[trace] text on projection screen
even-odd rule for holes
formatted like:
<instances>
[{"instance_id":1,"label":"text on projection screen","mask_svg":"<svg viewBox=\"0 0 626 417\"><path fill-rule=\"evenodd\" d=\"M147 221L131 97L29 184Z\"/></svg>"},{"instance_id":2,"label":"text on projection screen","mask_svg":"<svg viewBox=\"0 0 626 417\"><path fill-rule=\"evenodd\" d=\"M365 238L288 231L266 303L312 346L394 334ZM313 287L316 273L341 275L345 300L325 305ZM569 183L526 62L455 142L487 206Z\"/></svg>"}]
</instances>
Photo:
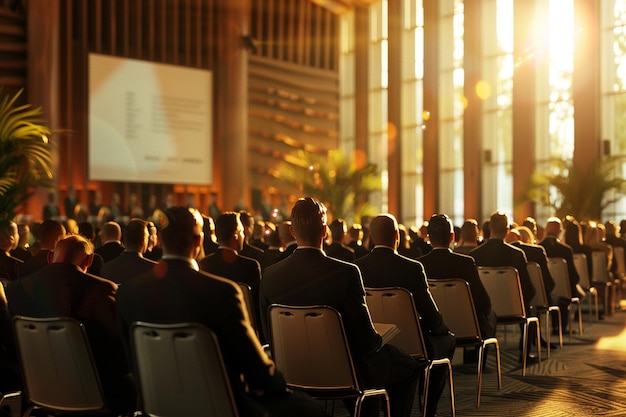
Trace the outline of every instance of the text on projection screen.
<instances>
[{"instance_id":1,"label":"text on projection screen","mask_svg":"<svg viewBox=\"0 0 626 417\"><path fill-rule=\"evenodd\" d=\"M95 54L89 54L89 176L90 180L157 183L212 184L212 72L205 70Z\"/></svg>"}]
</instances>

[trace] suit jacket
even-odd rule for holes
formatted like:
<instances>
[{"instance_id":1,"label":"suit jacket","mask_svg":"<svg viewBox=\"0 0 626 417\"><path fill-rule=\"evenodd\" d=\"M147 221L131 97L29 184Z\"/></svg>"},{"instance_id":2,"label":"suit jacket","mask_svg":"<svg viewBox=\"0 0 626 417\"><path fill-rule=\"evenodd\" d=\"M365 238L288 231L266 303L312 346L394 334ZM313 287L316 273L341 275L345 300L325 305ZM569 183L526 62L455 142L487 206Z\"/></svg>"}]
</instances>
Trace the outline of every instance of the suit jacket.
<instances>
[{"instance_id":1,"label":"suit jacket","mask_svg":"<svg viewBox=\"0 0 626 417\"><path fill-rule=\"evenodd\" d=\"M9 308L11 315L21 315L35 317L47 317L62 316L73 317L84 324L109 406L129 411L135 407L135 395L130 376L130 367L123 350L120 333L116 325L115 314L115 300L117 285L111 281L83 272L71 263L52 263L32 274L11 283L6 289Z\"/></svg>"},{"instance_id":2,"label":"suit jacket","mask_svg":"<svg viewBox=\"0 0 626 417\"><path fill-rule=\"evenodd\" d=\"M254 259L260 264L262 262L263 256L263 249L260 248L245 242L242 249L239 253L243 256Z\"/></svg>"},{"instance_id":3,"label":"suit jacket","mask_svg":"<svg viewBox=\"0 0 626 417\"><path fill-rule=\"evenodd\" d=\"M348 246L338 242L334 242L329 245L324 247L324 250L329 257L331 257L349 262L355 262L356 258L354 250Z\"/></svg>"},{"instance_id":4,"label":"suit jacket","mask_svg":"<svg viewBox=\"0 0 626 417\"><path fill-rule=\"evenodd\" d=\"M42 249L24 262L24 263L20 265L20 276L26 276L31 274L41 269L49 264L48 259L49 253L52 252L48 249Z\"/></svg>"},{"instance_id":5,"label":"suit jacket","mask_svg":"<svg viewBox=\"0 0 626 417\"><path fill-rule=\"evenodd\" d=\"M281 252L280 260L284 259L289 256L294 252L298 245L297 246L297 242L293 241L294 242L290 242L284 249L282 253Z\"/></svg>"},{"instance_id":6,"label":"suit jacket","mask_svg":"<svg viewBox=\"0 0 626 417\"><path fill-rule=\"evenodd\" d=\"M570 283L571 292L573 296L577 294L576 284L578 284L580 278L574 264L573 257L573 251L571 247L561 242L555 237L551 236L547 236L538 244L544 247L546 253L549 258L556 257L560 257L565 259L567 263Z\"/></svg>"},{"instance_id":7,"label":"suit jacket","mask_svg":"<svg viewBox=\"0 0 626 417\"><path fill-rule=\"evenodd\" d=\"M421 324L425 333L440 335L446 335L449 330L445 324L430 293L426 276L422 264L417 261L400 255L393 248L377 246L367 255L359 259L357 263L361 271L365 287L372 287L377 288L395 286L405 288L413 294L416 308L421 318Z\"/></svg>"},{"instance_id":8,"label":"suit jacket","mask_svg":"<svg viewBox=\"0 0 626 417\"><path fill-rule=\"evenodd\" d=\"M144 273L152 269L157 263L157 262L148 259L136 252L128 251L124 251L116 258L102 265L100 275L101 276L119 284L126 284L135 277Z\"/></svg>"},{"instance_id":9,"label":"suit jacket","mask_svg":"<svg viewBox=\"0 0 626 417\"><path fill-rule=\"evenodd\" d=\"M24 262L19 259L9 255L7 255L5 251L0 250L0 279L10 281L14 281L20 277L20 269Z\"/></svg>"},{"instance_id":10,"label":"suit jacket","mask_svg":"<svg viewBox=\"0 0 626 417\"><path fill-rule=\"evenodd\" d=\"M266 269L261 280L260 293L260 309L264 334L269 334L267 308L273 303L304 306L311 305L328 305L338 310L342 317L351 349L355 355L354 357L356 364L380 348L382 340L381 336L374 329L365 300L365 292L359 269L355 264L349 263L326 256L322 251L315 248L297 248L293 254L282 261Z\"/></svg>"},{"instance_id":11,"label":"suit jacket","mask_svg":"<svg viewBox=\"0 0 626 417\"><path fill-rule=\"evenodd\" d=\"M231 250L219 247L217 251L200 260L199 265L200 270L229 279L234 282L241 282L249 285L252 291L252 299L254 303L253 310L256 313L254 318L256 322L260 324L260 318L258 301L261 272L260 264L256 260L242 256Z\"/></svg>"},{"instance_id":12,"label":"suit jacket","mask_svg":"<svg viewBox=\"0 0 626 417\"><path fill-rule=\"evenodd\" d=\"M125 339L125 345L130 352L129 327L134 321L165 323L196 322L210 328L217 336L239 411L241 415L251 415L252 411L246 410L250 402L245 385L249 386L250 391L259 390L269 393L285 390L285 380L277 370L274 363L265 353L247 317L243 297L239 287L231 281L211 274L194 270L188 261L176 259L161 260L155 268L119 288L116 307L119 324Z\"/></svg>"},{"instance_id":13,"label":"suit jacket","mask_svg":"<svg viewBox=\"0 0 626 417\"><path fill-rule=\"evenodd\" d=\"M469 253L474 258L477 266L487 266L491 267L508 266L512 266L517 269L526 310L530 312L530 302L534 296L535 290L527 269L527 260L524 251L509 244L498 238L490 238Z\"/></svg>"},{"instance_id":14,"label":"suit jacket","mask_svg":"<svg viewBox=\"0 0 626 417\"><path fill-rule=\"evenodd\" d=\"M428 253L417 260L422 263L428 279L438 280L437 279L459 278L464 280L469 283L471 293L483 336L490 337L495 333L495 322L490 323L492 310L490 298L478 274L474 259L470 256L457 253L445 248L434 248Z\"/></svg>"},{"instance_id":15,"label":"suit jacket","mask_svg":"<svg viewBox=\"0 0 626 417\"><path fill-rule=\"evenodd\" d=\"M541 269L544 286L548 299L550 302L551 293L555 286L555 284L548 267L548 261L545 249L539 245L529 244L519 241L512 243L512 245L523 250L527 258L527 262L534 262L538 263Z\"/></svg>"},{"instance_id":16,"label":"suit jacket","mask_svg":"<svg viewBox=\"0 0 626 417\"><path fill-rule=\"evenodd\" d=\"M369 250L362 245L360 245L355 241L352 241L346 245L348 246L354 250L355 254L355 256L357 260L366 255L369 253Z\"/></svg>"},{"instance_id":17,"label":"suit jacket","mask_svg":"<svg viewBox=\"0 0 626 417\"><path fill-rule=\"evenodd\" d=\"M121 243L114 241L110 241L95 249L95 253L97 253L101 255L105 263L109 262L117 257L124 251L124 247Z\"/></svg>"}]
</instances>

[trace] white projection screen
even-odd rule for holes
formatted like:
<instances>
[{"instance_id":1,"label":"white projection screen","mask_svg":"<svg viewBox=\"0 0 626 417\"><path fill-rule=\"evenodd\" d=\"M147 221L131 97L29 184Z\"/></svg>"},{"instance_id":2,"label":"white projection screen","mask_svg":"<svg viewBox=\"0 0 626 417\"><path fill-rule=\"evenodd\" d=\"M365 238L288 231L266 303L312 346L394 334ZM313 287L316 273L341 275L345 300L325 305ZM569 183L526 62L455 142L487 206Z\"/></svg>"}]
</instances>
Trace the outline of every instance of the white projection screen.
<instances>
[{"instance_id":1,"label":"white projection screen","mask_svg":"<svg viewBox=\"0 0 626 417\"><path fill-rule=\"evenodd\" d=\"M205 70L96 54L89 54L89 180L151 183L212 184L212 72Z\"/></svg>"}]
</instances>

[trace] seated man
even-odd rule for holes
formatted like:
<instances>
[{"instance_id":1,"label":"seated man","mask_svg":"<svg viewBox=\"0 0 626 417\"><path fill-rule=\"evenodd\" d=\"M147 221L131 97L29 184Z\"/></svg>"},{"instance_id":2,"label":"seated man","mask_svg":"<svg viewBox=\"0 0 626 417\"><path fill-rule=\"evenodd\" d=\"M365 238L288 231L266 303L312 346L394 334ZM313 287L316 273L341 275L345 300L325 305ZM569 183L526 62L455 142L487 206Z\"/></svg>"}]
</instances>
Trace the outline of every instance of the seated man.
<instances>
[{"instance_id":1,"label":"seated man","mask_svg":"<svg viewBox=\"0 0 626 417\"><path fill-rule=\"evenodd\" d=\"M259 284L261 277L261 268L259 262L253 259L242 256L239 253L242 249L245 240L244 235L243 226L240 220L240 214L236 212L223 212L217 219L215 223L215 231L218 243L218 249L213 253L208 255L199 261L200 270L226 278L230 279L234 282L239 282L247 284L252 290L252 299L255 303L252 309L256 312L254 322L258 324L260 320L258 305Z\"/></svg>"},{"instance_id":2,"label":"seated man","mask_svg":"<svg viewBox=\"0 0 626 417\"><path fill-rule=\"evenodd\" d=\"M122 236L121 226L115 221L109 221L104 224L101 230L102 246L96 248L95 252L101 255L105 263L110 261L116 258L124 251L124 247L121 242Z\"/></svg>"},{"instance_id":3,"label":"seated man","mask_svg":"<svg viewBox=\"0 0 626 417\"><path fill-rule=\"evenodd\" d=\"M391 415L397 417L410 415L419 373L417 362L395 346L387 344L381 347L382 338L374 329L366 303L365 292L359 269L356 265L326 256L322 249L323 241L326 235L326 209L323 204L312 198L308 197L296 201L291 213L292 231L297 241L298 246L292 255L265 270L261 281L260 298L261 314L265 335L268 331L267 308L273 303L304 306L311 305L327 305L335 308L341 314L357 371L363 378L363 383L366 387L384 386L388 392L391 405Z\"/></svg>"},{"instance_id":4,"label":"seated man","mask_svg":"<svg viewBox=\"0 0 626 417\"><path fill-rule=\"evenodd\" d=\"M304 395L291 393L287 389L284 379L272 360L266 355L252 328L246 313L242 294L238 286L229 280L197 270L195 259L203 244L203 221L201 215L184 207L172 207L165 210L167 224L159 231L164 253L162 260L155 268L119 288L116 307L119 325L123 332L126 347L130 353L129 326L136 321L162 323L195 322L210 328L217 336L240 416L278 416L282 417L305 416L322 416L320 405Z\"/></svg>"},{"instance_id":5,"label":"seated man","mask_svg":"<svg viewBox=\"0 0 626 417\"><path fill-rule=\"evenodd\" d=\"M158 263L143 256L147 249L149 234L146 221L139 219L132 219L125 228L124 235L124 251L117 257L104 264L101 268L101 276L119 284L125 284L135 277L153 268Z\"/></svg>"},{"instance_id":6,"label":"seated man","mask_svg":"<svg viewBox=\"0 0 626 417\"><path fill-rule=\"evenodd\" d=\"M433 250L428 254L418 259L423 265L428 279L460 278L469 283L470 289L482 336L486 338L495 336L496 327L496 313L492 311L490 298L478 274L474 259L470 256L454 252L450 248L455 236L451 220L446 215L433 215L429 221L428 232Z\"/></svg>"},{"instance_id":7,"label":"seated man","mask_svg":"<svg viewBox=\"0 0 626 417\"><path fill-rule=\"evenodd\" d=\"M17 247L19 240L18 227L16 223L10 220L0 220L0 280L6 282L13 281L19 278L20 274L20 269L23 261L11 255L11 251Z\"/></svg>"},{"instance_id":8,"label":"seated man","mask_svg":"<svg viewBox=\"0 0 626 417\"><path fill-rule=\"evenodd\" d=\"M60 316L73 317L84 324L102 384L107 404L113 412L121 414L135 411L136 397L129 366L124 353L120 335L115 318L115 298L117 285L111 281L86 273L93 256L93 246L87 239L78 235L73 235L59 241L54 250L51 263L34 273L11 283L6 290L10 314L34 317L53 317Z\"/></svg>"},{"instance_id":9,"label":"seated man","mask_svg":"<svg viewBox=\"0 0 626 417\"><path fill-rule=\"evenodd\" d=\"M413 294L415 305L420 314L422 327L429 357L433 359L444 358L452 358L455 350L455 339L444 322L430 293L426 276L422 265L417 261L401 255L397 252L399 240L399 233L398 224L394 216L390 214L383 214L374 218L370 225L370 238L375 246L370 253L357 261L359 267L363 275L363 281L366 287L400 287L405 288ZM436 367L432 370L430 389L428 393L428 406L426 412L427 416L435 415L439 399L446 384L447 369L443 367Z\"/></svg>"}]
</instances>

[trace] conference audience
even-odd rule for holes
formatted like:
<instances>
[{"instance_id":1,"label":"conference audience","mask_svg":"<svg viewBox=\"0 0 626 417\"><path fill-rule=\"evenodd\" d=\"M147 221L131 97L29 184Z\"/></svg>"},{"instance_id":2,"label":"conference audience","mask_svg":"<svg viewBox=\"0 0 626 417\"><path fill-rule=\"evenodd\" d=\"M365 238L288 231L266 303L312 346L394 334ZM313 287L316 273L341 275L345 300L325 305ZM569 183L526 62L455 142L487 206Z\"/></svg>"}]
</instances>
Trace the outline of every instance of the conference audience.
<instances>
[{"instance_id":1,"label":"conference audience","mask_svg":"<svg viewBox=\"0 0 626 417\"><path fill-rule=\"evenodd\" d=\"M20 276L26 276L37 271L42 268L48 265L51 254L59 240L65 237L66 230L64 226L57 220L48 219L43 221L35 230L34 235L37 241L38 252L35 253L21 265Z\"/></svg>"},{"instance_id":2,"label":"conference audience","mask_svg":"<svg viewBox=\"0 0 626 417\"><path fill-rule=\"evenodd\" d=\"M322 249L322 243L326 235L326 207L315 199L308 197L297 200L291 212L292 231L298 243L298 247L291 256L265 270L261 281L260 304L264 333L268 334L268 325L267 308L274 303L305 306L310 305L328 305L338 310L342 317L351 350L359 376L366 387L385 387L389 394L391 406L391 416L410 416L419 373L417 362L404 352L390 344L382 345L382 338L374 328L365 299L365 292L359 269L355 264L346 262L327 256ZM377 402L368 402L363 407L375 407Z\"/></svg>"},{"instance_id":3,"label":"conference audience","mask_svg":"<svg viewBox=\"0 0 626 417\"><path fill-rule=\"evenodd\" d=\"M398 253L399 233L398 224L394 216L390 214L384 214L376 217L370 222L370 238L374 245L370 253L357 261L357 265L361 271L365 287L381 288L386 287L403 287L411 292L420 315L420 321L428 353L430 359L453 358L456 343L454 336L447 327L430 293L426 275L422 264ZM432 368L428 396L426 416L435 416L438 403L445 386L448 371L446 367L441 367Z\"/></svg>"},{"instance_id":4,"label":"conference audience","mask_svg":"<svg viewBox=\"0 0 626 417\"><path fill-rule=\"evenodd\" d=\"M229 376L239 415L244 416L294 417L323 416L321 406L303 394L289 391L282 375L276 368L274 362L266 355L250 323L239 287L230 280L198 270L195 260L203 244L203 216L184 207L171 207L164 211L167 224L159 231L164 253L163 258L155 268L119 288L116 307L118 320L123 335L126 347L130 353L129 327L136 321L163 323L193 322L205 325L216 334Z\"/></svg>"},{"instance_id":5,"label":"conference audience","mask_svg":"<svg viewBox=\"0 0 626 417\"><path fill-rule=\"evenodd\" d=\"M119 223L115 221L108 221L102 225L101 232L100 232L102 244L101 246L95 249L95 252L102 256L105 264L119 256L124 251L124 247L121 242L122 236L121 228Z\"/></svg>"},{"instance_id":6,"label":"conference audience","mask_svg":"<svg viewBox=\"0 0 626 417\"><path fill-rule=\"evenodd\" d=\"M19 315L34 317L54 317L63 316L75 318L84 324L88 337L107 403L113 413L123 414L135 411L136 405L136 396L128 362L124 353L119 331L116 325L115 314L115 300L117 285L111 281L86 273L93 257L93 246L87 239L78 235L72 235L58 241L54 250L50 264L30 275L21 278L6 287L9 310L12 316Z\"/></svg>"}]
</instances>

